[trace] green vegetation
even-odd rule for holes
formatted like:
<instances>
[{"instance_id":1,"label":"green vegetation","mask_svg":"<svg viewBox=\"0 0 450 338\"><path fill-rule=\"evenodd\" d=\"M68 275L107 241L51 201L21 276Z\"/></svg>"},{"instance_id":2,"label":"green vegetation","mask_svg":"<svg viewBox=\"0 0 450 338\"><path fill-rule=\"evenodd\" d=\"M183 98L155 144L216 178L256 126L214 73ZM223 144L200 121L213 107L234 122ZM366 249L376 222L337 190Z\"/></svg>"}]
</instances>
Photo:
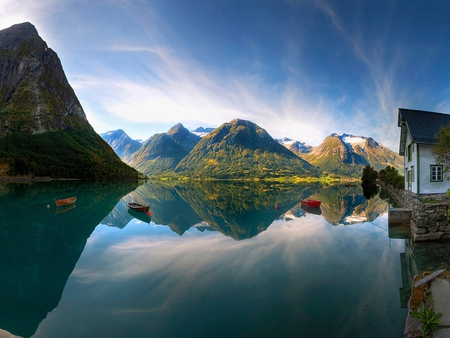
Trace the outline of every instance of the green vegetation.
<instances>
[{"instance_id":1,"label":"green vegetation","mask_svg":"<svg viewBox=\"0 0 450 338\"><path fill-rule=\"evenodd\" d=\"M441 313L435 313L433 307L434 301L431 295L431 290L427 289L426 293L427 295L427 306L424 305L424 302L421 302L418 309L412 311L411 316L412 317L421 319L423 324L422 326L422 330L426 337L430 337L430 334L438 329L438 325L443 314Z\"/></svg>"},{"instance_id":2,"label":"green vegetation","mask_svg":"<svg viewBox=\"0 0 450 338\"><path fill-rule=\"evenodd\" d=\"M388 166L384 169L380 170L379 174L379 178L381 181L387 185L392 185L394 188L399 189L404 189L404 177L398 173L397 169L391 166Z\"/></svg>"},{"instance_id":3,"label":"green vegetation","mask_svg":"<svg viewBox=\"0 0 450 338\"><path fill-rule=\"evenodd\" d=\"M187 157L182 160L175 169L175 173L196 178L236 179L255 178L260 178L260 179L277 177L310 176L310 171L301 166L300 159L295 156L285 156L269 150L263 151L258 150L252 151L239 146L225 145L218 151L202 151L199 149L190 153Z\"/></svg>"},{"instance_id":4,"label":"green vegetation","mask_svg":"<svg viewBox=\"0 0 450 338\"><path fill-rule=\"evenodd\" d=\"M17 131L9 133L0 139L0 165L9 168L7 175L12 176L24 175L33 176L49 176L53 178L112 179L134 179L138 178L138 172L122 162L113 151L95 132L89 125L82 125L75 128L70 128L63 130L34 135Z\"/></svg>"},{"instance_id":5,"label":"green vegetation","mask_svg":"<svg viewBox=\"0 0 450 338\"><path fill-rule=\"evenodd\" d=\"M433 145L432 149L432 153L435 158L437 163L443 165L443 172L445 173L449 171L450 167L450 124L446 126L441 128L438 134L438 140L437 144Z\"/></svg>"},{"instance_id":6,"label":"green vegetation","mask_svg":"<svg viewBox=\"0 0 450 338\"><path fill-rule=\"evenodd\" d=\"M317 170L311 165L287 149L276 141L263 129L249 121L236 119L228 123L224 124L200 140L190 153L180 161L174 170L172 175L194 178L231 179L257 179L275 178L319 176Z\"/></svg>"},{"instance_id":7,"label":"green vegetation","mask_svg":"<svg viewBox=\"0 0 450 338\"><path fill-rule=\"evenodd\" d=\"M368 165L363 169L363 171L361 181L362 181L363 195L368 199L369 199L375 196L378 192L378 186L376 185L376 181L378 178L378 172L372 167Z\"/></svg>"}]
</instances>

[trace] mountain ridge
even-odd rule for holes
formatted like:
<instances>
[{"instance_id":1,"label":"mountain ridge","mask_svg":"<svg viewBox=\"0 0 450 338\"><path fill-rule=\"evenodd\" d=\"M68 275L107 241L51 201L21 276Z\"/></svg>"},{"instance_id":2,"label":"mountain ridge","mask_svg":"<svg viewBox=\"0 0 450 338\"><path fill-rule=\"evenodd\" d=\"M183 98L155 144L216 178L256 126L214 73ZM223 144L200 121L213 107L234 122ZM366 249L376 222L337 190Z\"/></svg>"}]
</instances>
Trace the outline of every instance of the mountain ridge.
<instances>
[{"instance_id":1,"label":"mountain ridge","mask_svg":"<svg viewBox=\"0 0 450 338\"><path fill-rule=\"evenodd\" d=\"M239 119L235 119L223 124L201 139L188 156L182 159L175 169L173 173L190 177L231 178L256 178L275 177L316 175L314 167L281 145L275 140L262 128L250 121Z\"/></svg>"},{"instance_id":2,"label":"mountain ridge","mask_svg":"<svg viewBox=\"0 0 450 338\"><path fill-rule=\"evenodd\" d=\"M180 122L174 126L166 133L159 133L152 136L135 152L123 160L141 172L146 175L158 175L173 170L184 157L188 155L201 138L187 130Z\"/></svg>"},{"instance_id":3,"label":"mountain ridge","mask_svg":"<svg viewBox=\"0 0 450 338\"><path fill-rule=\"evenodd\" d=\"M360 176L365 165L374 166L376 170L384 169L388 165L394 166L397 170L402 171L402 161L399 155L370 137L360 136L356 136L345 133L331 133L319 146L313 147L304 142L298 141L288 138L276 139L277 142L310 164L321 170L323 174L328 174L349 177ZM205 134L204 138L212 133L216 137L225 135L230 131L221 131L218 136L217 128ZM209 150L215 152L220 151L220 147L216 143L215 147L211 146ZM239 121L239 118L229 122ZM196 160L201 161L201 156ZM233 139L228 136L229 140Z\"/></svg>"}]
</instances>

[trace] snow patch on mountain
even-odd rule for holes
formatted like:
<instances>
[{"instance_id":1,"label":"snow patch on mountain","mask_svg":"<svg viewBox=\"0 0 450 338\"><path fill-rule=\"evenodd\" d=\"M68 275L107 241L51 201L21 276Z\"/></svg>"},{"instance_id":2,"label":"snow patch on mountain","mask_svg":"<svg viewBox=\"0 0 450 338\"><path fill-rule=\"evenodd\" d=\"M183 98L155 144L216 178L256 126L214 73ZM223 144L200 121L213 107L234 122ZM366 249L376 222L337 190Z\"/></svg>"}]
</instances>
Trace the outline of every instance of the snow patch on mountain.
<instances>
[{"instance_id":1,"label":"snow patch on mountain","mask_svg":"<svg viewBox=\"0 0 450 338\"><path fill-rule=\"evenodd\" d=\"M366 142L368 138L361 136L356 136L349 134L342 133L340 134L334 134L332 135L337 137L346 145L348 149L354 152L356 151L355 147L359 147L360 150L365 153L366 151Z\"/></svg>"},{"instance_id":2,"label":"snow patch on mountain","mask_svg":"<svg viewBox=\"0 0 450 338\"><path fill-rule=\"evenodd\" d=\"M305 154L311 152L312 148L313 147L309 145L304 142L285 137L281 139L276 139L276 142L277 141L288 149L298 154Z\"/></svg>"},{"instance_id":3,"label":"snow patch on mountain","mask_svg":"<svg viewBox=\"0 0 450 338\"><path fill-rule=\"evenodd\" d=\"M364 137L358 136L346 135L346 136L342 138L342 141L346 143L354 145L356 144L358 145L365 144L366 138Z\"/></svg>"}]
</instances>

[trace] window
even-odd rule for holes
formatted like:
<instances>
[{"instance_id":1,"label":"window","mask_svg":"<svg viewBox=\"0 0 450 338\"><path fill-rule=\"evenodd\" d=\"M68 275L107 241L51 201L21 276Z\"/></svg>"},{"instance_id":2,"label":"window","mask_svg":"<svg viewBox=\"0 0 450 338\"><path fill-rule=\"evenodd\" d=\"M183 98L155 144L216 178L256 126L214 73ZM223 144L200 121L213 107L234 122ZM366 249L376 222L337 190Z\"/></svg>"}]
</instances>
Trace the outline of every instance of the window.
<instances>
[{"instance_id":1,"label":"window","mask_svg":"<svg viewBox=\"0 0 450 338\"><path fill-rule=\"evenodd\" d=\"M414 166L411 166L411 181L413 182L415 181L415 177Z\"/></svg>"},{"instance_id":2,"label":"window","mask_svg":"<svg viewBox=\"0 0 450 338\"><path fill-rule=\"evenodd\" d=\"M408 163L409 162L413 161L412 160L412 144L409 144L407 150Z\"/></svg>"},{"instance_id":3,"label":"window","mask_svg":"<svg viewBox=\"0 0 450 338\"><path fill-rule=\"evenodd\" d=\"M430 168L430 181L433 182L442 182L443 180L443 169L442 165L431 165Z\"/></svg>"}]
</instances>

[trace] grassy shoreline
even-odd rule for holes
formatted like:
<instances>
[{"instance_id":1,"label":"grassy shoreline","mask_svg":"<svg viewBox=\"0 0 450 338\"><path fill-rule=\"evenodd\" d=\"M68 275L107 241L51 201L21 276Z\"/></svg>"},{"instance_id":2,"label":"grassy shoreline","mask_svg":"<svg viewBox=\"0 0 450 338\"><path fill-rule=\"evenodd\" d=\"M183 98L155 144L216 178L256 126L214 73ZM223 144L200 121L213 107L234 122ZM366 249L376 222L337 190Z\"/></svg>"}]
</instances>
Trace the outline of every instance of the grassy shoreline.
<instances>
[{"instance_id":1,"label":"grassy shoreline","mask_svg":"<svg viewBox=\"0 0 450 338\"><path fill-rule=\"evenodd\" d=\"M321 177L285 177L263 178L229 178L225 179L207 178L197 178L181 177L177 178L169 177L141 178L135 179L138 181L193 181L242 181L267 182L290 183L311 183L334 184L340 183L343 184L354 184L360 182L360 178L348 177L336 177L325 176ZM59 178L43 177L21 176L0 176L0 183L18 183L39 182L62 181L75 181L88 180L90 179L72 178ZM118 181L129 181L124 179Z\"/></svg>"}]
</instances>

